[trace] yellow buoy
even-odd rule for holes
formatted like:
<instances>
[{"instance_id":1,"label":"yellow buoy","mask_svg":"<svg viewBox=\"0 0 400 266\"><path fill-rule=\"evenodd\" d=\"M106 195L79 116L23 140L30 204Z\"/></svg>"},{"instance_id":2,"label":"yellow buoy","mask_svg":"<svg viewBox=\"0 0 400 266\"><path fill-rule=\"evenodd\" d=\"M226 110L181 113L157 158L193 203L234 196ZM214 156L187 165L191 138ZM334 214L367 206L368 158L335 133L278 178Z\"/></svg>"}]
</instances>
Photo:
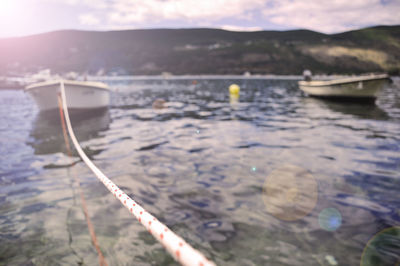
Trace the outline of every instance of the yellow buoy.
<instances>
[{"instance_id":1,"label":"yellow buoy","mask_svg":"<svg viewBox=\"0 0 400 266\"><path fill-rule=\"evenodd\" d=\"M229 86L229 93L232 95L239 95L240 91L240 87L236 84L233 84Z\"/></svg>"}]
</instances>

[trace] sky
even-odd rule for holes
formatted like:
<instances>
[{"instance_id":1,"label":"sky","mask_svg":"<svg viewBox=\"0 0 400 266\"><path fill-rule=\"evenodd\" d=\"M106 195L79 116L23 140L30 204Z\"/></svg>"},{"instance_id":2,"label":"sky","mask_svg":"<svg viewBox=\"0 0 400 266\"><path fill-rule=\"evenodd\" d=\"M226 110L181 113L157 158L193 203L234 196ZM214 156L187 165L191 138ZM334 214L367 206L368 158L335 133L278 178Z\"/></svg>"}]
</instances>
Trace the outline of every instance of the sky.
<instances>
[{"instance_id":1,"label":"sky","mask_svg":"<svg viewBox=\"0 0 400 266\"><path fill-rule=\"evenodd\" d=\"M110 30L160 28L219 28L236 31L307 29L327 33L335 33L377 25L400 25L400 0L0 0L0 38L22 36L64 29L95 30L103 31Z\"/></svg>"}]
</instances>

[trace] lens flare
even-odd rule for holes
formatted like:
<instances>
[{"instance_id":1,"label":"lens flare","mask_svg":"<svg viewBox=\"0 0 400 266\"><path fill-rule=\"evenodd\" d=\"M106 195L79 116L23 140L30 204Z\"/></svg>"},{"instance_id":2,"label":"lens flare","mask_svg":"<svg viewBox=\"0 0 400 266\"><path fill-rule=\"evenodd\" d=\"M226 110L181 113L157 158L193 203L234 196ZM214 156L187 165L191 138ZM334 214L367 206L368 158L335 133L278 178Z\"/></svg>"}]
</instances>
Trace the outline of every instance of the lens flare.
<instances>
[{"instance_id":1,"label":"lens flare","mask_svg":"<svg viewBox=\"0 0 400 266\"><path fill-rule=\"evenodd\" d=\"M326 208L321 211L318 218L318 221L321 228L328 231L334 231L338 229L341 226L342 222L342 217L340 213L337 209L333 208Z\"/></svg>"},{"instance_id":2,"label":"lens flare","mask_svg":"<svg viewBox=\"0 0 400 266\"><path fill-rule=\"evenodd\" d=\"M286 165L271 172L264 184L262 197L267 211L277 218L286 221L294 221L302 218L310 213L314 208L316 204L318 196L318 186L314 177L306 170L300 167L293 165Z\"/></svg>"},{"instance_id":3,"label":"lens flare","mask_svg":"<svg viewBox=\"0 0 400 266\"><path fill-rule=\"evenodd\" d=\"M385 229L381 231L372 238L367 244L363 252L361 259L360 266L364 266L383 265L381 266L391 265L400 266L400 226Z\"/></svg>"},{"instance_id":4,"label":"lens flare","mask_svg":"<svg viewBox=\"0 0 400 266\"><path fill-rule=\"evenodd\" d=\"M13 2L15 2L15 0L2 0L0 3L0 15L5 15L9 14L9 10L10 12L13 8Z\"/></svg>"}]
</instances>

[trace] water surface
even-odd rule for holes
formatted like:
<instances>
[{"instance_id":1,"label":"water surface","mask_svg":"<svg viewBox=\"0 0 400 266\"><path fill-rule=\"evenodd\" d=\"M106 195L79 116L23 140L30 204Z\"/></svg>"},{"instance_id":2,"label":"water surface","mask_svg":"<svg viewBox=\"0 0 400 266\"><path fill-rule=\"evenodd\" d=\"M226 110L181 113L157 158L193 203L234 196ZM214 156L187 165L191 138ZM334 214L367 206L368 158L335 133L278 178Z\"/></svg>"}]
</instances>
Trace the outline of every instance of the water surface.
<instances>
[{"instance_id":1,"label":"water surface","mask_svg":"<svg viewBox=\"0 0 400 266\"><path fill-rule=\"evenodd\" d=\"M375 104L341 103L305 97L299 90L295 81L287 80L203 80L120 80L107 82L115 91L112 95L112 104L108 110L72 117L74 129L81 145L97 166L128 194L177 233L219 265L359 265L362 259L364 265L390 265L399 260L400 222L400 83L398 79L382 92ZM117 200L100 183L74 152L72 157L68 157L58 116L39 113L33 101L21 91L0 90L0 265L97 265L97 253L92 245L73 176L79 177L99 243L109 265L175 265L174 261ZM241 86L240 99L231 99L228 94L228 86L234 82ZM156 99L166 100L165 109L155 109L151 106Z\"/></svg>"}]
</instances>

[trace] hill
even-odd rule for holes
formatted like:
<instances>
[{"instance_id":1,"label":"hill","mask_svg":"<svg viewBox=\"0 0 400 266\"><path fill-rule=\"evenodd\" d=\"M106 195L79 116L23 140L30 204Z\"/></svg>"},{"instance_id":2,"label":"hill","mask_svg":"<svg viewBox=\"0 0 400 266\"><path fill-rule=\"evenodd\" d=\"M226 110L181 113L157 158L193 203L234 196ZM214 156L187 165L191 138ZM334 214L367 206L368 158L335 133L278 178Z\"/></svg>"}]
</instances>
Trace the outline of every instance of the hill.
<instances>
[{"instance_id":1,"label":"hill","mask_svg":"<svg viewBox=\"0 0 400 266\"><path fill-rule=\"evenodd\" d=\"M63 73L71 71L95 73L99 72L138 75L168 72L175 74L242 74L247 71L259 74L301 74L304 68L311 69L314 73L335 74L342 74L372 72L389 72L393 74L400 74L400 26L380 26L331 35L305 30L281 31L235 32L216 29L161 29L114 31L102 32L67 30L16 38L0 39L0 75L11 73L32 73L48 68L54 73Z\"/></svg>"}]
</instances>

